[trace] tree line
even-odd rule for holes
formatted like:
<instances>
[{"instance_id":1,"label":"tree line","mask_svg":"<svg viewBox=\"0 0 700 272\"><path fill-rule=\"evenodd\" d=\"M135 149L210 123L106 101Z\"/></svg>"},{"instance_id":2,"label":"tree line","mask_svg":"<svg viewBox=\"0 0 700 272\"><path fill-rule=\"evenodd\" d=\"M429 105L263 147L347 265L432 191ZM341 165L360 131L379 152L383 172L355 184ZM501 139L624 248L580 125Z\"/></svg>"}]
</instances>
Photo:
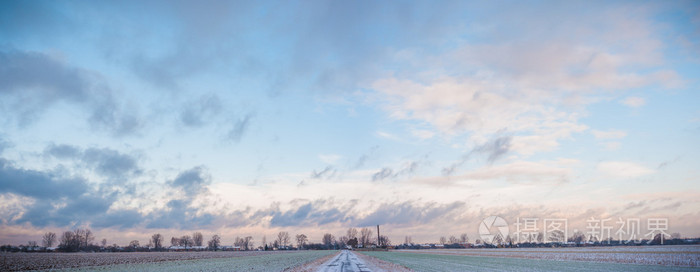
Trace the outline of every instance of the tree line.
<instances>
[{"instance_id":1,"label":"tree line","mask_svg":"<svg viewBox=\"0 0 700 272\"><path fill-rule=\"evenodd\" d=\"M205 243L204 234L195 231L192 235L185 235L178 237L170 237L170 247L166 247L166 238L159 233L153 234L145 245L137 240L132 240L127 246L121 247L116 244L108 245L106 239L102 239L99 244L95 244L95 236L89 228L80 229L62 232L60 236L53 232L46 232L42 237L42 248L66 252L89 251L162 251L175 249L190 250L194 249L215 251L225 249L222 245L220 236L215 234ZM236 250L283 250L324 249L339 249L349 247L387 247L391 242L387 236L375 236L371 228L366 227L361 229L349 228L344 234L337 238L332 233L326 233L322 236L321 243L310 243L307 235L303 234L291 235L285 231L279 232L275 238L269 243L264 235L260 244L256 247L252 236L236 237L232 243ZM33 248L39 248L37 241L30 241L26 247Z\"/></svg>"}]
</instances>

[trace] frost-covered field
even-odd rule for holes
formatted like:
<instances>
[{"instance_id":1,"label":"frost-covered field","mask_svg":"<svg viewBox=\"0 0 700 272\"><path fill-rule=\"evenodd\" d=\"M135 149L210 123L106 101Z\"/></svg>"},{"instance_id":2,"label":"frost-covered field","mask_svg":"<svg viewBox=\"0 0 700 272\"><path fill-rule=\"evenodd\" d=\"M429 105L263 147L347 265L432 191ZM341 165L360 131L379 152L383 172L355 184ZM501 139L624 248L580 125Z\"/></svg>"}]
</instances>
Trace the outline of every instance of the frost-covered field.
<instances>
[{"instance_id":1,"label":"frost-covered field","mask_svg":"<svg viewBox=\"0 0 700 272\"><path fill-rule=\"evenodd\" d=\"M416 271L536 271L698 271L697 267L687 267L609 263L574 261L561 261L542 259L530 259L495 257L474 256L460 255L447 255L435 253L431 253L430 250L423 250L429 253L401 252L394 251L388 252L363 252L363 253L386 261L391 262L405 266Z\"/></svg>"},{"instance_id":2,"label":"frost-covered field","mask_svg":"<svg viewBox=\"0 0 700 272\"><path fill-rule=\"evenodd\" d=\"M691 245L689 246L641 246L619 247L592 247L570 248L533 248L511 249L506 248L498 249L455 249L433 250L406 250L401 252L408 252L449 255L525 258L530 259L559 260L585 261L592 262L606 262L630 264L644 264L674 266L679 266L700 267L700 245Z\"/></svg>"},{"instance_id":3,"label":"frost-covered field","mask_svg":"<svg viewBox=\"0 0 700 272\"><path fill-rule=\"evenodd\" d=\"M8 253L0 254L0 271L40 270L67 271L244 271L280 271L306 263L327 255L337 253L333 251L301 251L261 252L250 251L246 252L162 252L140 253L46 253L42 254Z\"/></svg>"}]
</instances>

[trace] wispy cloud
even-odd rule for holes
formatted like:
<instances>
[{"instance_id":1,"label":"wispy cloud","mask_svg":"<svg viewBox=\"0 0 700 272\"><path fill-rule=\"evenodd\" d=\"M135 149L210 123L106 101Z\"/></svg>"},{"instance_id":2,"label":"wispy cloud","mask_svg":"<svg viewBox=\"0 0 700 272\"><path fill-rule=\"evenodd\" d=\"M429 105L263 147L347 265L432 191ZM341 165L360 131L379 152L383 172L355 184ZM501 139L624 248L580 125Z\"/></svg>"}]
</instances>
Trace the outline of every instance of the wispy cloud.
<instances>
[{"instance_id":1,"label":"wispy cloud","mask_svg":"<svg viewBox=\"0 0 700 272\"><path fill-rule=\"evenodd\" d=\"M487 159L489 163L493 163L497 160L502 157L510 151L511 146L512 136L500 136L480 145L476 146L469 152L463 155L460 160L442 169L442 174L448 176L453 174L457 169L459 167L466 163L467 161L475 155L486 155Z\"/></svg>"},{"instance_id":2,"label":"wispy cloud","mask_svg":"<svg viewBox=\"0 0 700 272\"><path fill-rule=\"evenodd\" d=\"M631 97L627 97L621 101L621 103L629 107L637 108L645 105L647 100L641 97L629 96Z\"/></svg>"},{"instance_id":3,"label":"wispy cloud","mask_svg":"<svg viewBox=\"0 0 700 272\"><path fill-rule=\"evenodd\" d=\"M240 142L243 137L243 136L247 131L249 128L252 117L253 117L252 114L248 114L244 116L233 122L233 126L232 127L229 131L227 135L227 138L235 142Z\"/></svg>"},{"instance_id":4,"label":"wispy cloud","mask_svg":"<svg viewBox=\"0 0 700 272\"><path fill-rule=\"evenodd\" d=\"M635 178L645 176L654 173L654 170L650 169L638 164L633 162L615 161L609 161L607 162L602 162L597 165L597 170L601 173L609 177L618 178Z\"/></svg>"},{"instance_id":5,"label":"wispy cloud","mask_svg":"<svg viewBox=\"0 0 700 272\"><path fill-rule=\"evenodd\" d=\"M342 157L341 155L335 154L319 154L318 156L321 161L327 164L334 164L338 162Z\"/></svg>"},{"instance_id":6,"label":"wispy cloud","mask_svg":"<svg viewBox=\"0 0 700 272\"><path fill-rule=\"evenodd\" d=\"M212 94L203 96L196 100L186 102L180 114L180 121L185 125L191 127L200 127L208 122L221 112L223 106L222 106L220 98L214 94Z\"/></svg>"},{"instance_id":7,"label":"wispy cloud","mask_svg":"<svg viewBox=\"0 0 700 272\"><path fill-rule=\"evenodd\" d=\"M333 177L337 172L337 171L334 167L330 166L326 166L323 170L319 171L313 170L310 176L310 178L315 179L327 179Z\"/></svg>"},{"instance_id":8,"label":"wispy cloud","mask_svg":"<svg viewBox=\"0 0 700 272\"><path fill-rule=\"evenodd\" d=\"M627 136L627 132L620 130L609 130L605 131L597 130L592 130L593 135L598 139L619 139L623 138Z\"/></svg>"}]
</instances>

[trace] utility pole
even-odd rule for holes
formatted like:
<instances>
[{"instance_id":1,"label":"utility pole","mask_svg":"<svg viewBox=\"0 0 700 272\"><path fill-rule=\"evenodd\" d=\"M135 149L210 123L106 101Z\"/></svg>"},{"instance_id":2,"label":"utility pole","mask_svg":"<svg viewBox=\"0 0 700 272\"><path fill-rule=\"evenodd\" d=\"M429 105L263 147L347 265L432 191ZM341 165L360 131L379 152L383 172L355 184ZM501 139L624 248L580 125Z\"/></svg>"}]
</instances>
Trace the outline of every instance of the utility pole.
<instances>
[{"instance_id":1,"label":"utility pole","mask_svg":"<svg viewBox=\"0 0 700 272\"><path fill-rule=\"evenodd\" d=\"M377 244L378 248L380 246L380 242L381 242L380 238L379 225L377 225L377 233L378 237Z\"/></svg>"}]
</instances>

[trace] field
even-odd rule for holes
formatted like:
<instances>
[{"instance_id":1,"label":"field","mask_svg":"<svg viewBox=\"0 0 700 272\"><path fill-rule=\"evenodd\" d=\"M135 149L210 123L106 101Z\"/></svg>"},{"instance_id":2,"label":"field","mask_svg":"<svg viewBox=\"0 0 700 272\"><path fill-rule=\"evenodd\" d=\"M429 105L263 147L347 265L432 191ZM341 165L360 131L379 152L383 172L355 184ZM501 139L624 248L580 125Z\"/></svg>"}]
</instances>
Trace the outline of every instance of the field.
<instances>
[{"instance_id":1,"label":"field","mask_svg":"<svg viewBox=\"0 0 700 272\"><path fill-rule=\"evenodd\" d=\"M592 247L570 248L533 248L511 249L506 248L498 249L455 249L433 250L408 250L402 252L428 253L432 254L453 255L478 256L491 257L503 257L535 259L556 260L560 261L564 260L598 262L626 263L627 264L641 264L696 267L700 266L700 245L692 245L690 246L643 246L621 247Z\"/></svg>"},{"instance_id":2,"label":"field","mask_svg":"<svg viewBox=\"0 0 700 272\"><path fill-rule=\"evenodd\" d=\"M48 270L53 271L349 271L346 267L356 267L358 271L406 271L410 269L414 271L610 271L700 271L700 246L647 246L643 247L540 248L506 249L454 249L344 252L334 251L286 251L200 252L103 253L0 253L0 271Z\"/></svg>"},{"instance_id":3,"label":"field","mask_svg":"<svg viewBox=\"0 0 700 272\"><path fill-rule=\"evenodd\" d=\"M44 270L61 271L282 271L288 268L292 268L328 255L337 253L334 251L299 251L265 252L249 251L247 252L162 252L140 253L46 253L42 254L36 253L29 254L25 253L6 253L0 254L0 271Z\"/></svg>"},{"instance_id":4,"label":"field","mask_svg":"<svg viewBox=\"0 0 700 272\"><path fill-rule=\"evenodd\" d=\"M700 246L665 246L663 247L635 247L551 249L536 248L530 249L457 249L435 250L408 250L385 252L363 252L364 254L408 267L416 271L466 271L470 270L487 271L559 271L563 270L572 271L697 271L700 264Z\"/></svg>"}]
</instances>

